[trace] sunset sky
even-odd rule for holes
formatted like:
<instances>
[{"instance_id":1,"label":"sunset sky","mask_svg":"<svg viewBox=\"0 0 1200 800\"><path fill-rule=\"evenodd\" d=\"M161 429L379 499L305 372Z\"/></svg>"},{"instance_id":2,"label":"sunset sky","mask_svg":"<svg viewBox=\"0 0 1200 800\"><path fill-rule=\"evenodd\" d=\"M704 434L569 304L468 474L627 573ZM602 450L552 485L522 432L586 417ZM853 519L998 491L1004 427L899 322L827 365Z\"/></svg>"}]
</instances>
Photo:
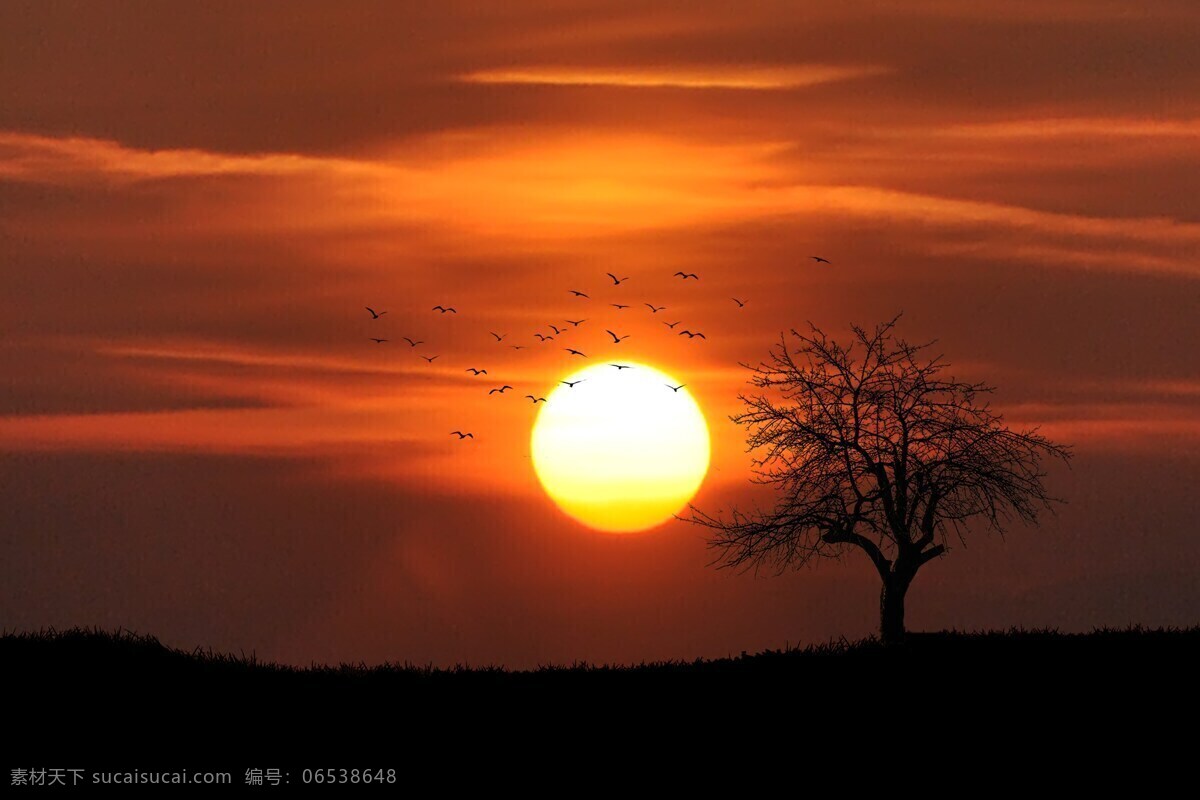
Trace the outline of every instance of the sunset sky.
<instances>
[{"instance_id":1,"label":"sunset sky","mask_svg":"<svg viewBox=\"0 0 1200 800\"><path fill-rule=\"evenodd\" d=\"M170 645L241 651L276 660L503 664L696 658L871 633L878 620L878 579L862 554L778 577L713 570L701 529L674 520L643 533L609 534L582 526L547 499L529 458L535 408L522 394L544 395L580 365L562 347L652 365L687 385L712 430L712 463L694 503L710 511L755 498L736 414L747 371L787 329L813 323L840 337L903 312L898 330L910 340L936 339L957 377L997 384L994 402L1010 421L1075 447L1071 467L1052 466L1047 488L1069 502L1037 528L971 539L922 571L908 599L910 628L1195 624L1200 616L1200 354L1200 7L1193 1L688 2L349 3L4 2L0 19L0 627L95 625L154 633ZM549 343L533 338L569 318L590 321ZM709 337L691 340L663 327L664 316ZM631 336L613 346L606 327Z\"/></svg>"}]
</instances>

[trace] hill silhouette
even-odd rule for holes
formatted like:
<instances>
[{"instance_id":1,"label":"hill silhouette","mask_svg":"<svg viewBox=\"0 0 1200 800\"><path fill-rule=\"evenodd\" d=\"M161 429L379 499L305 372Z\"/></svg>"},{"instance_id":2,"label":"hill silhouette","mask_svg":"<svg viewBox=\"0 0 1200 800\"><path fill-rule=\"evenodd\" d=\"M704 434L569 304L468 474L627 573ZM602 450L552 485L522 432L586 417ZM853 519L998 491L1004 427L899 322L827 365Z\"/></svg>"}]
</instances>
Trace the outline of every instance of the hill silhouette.
<instances>
[{"instance_id":1,"label":"hill silhouette","mask_svg":"<svg viewBox=\"0 0 1200 800\"><path fill-rule=\"evenodd\" d=\"M885 647L875 640L836 642L708 660L658 662L624 666L579 664L523 670L460 666L445 668L399 664L292 667L232 654L174 649L150 635L81 629L0 635L0 658L13 743L7 752L10 768L57 758L65 765L109 770L128 765L200 769L236 767L237 780L246 767L286 766L294 783L313 765L400 766L405 787L419 780L444 780L447 752L467 766L453 779L554 787L562 769L590 775L601 761L606 774L674 769L683 761L663 759L664 747L683 745L693 764L708 764L714 742L753 740L753 752L764 758L794 759L797 744L820 744L822 765L851 759L857 751L830 744L876 735L880 715L902 715L914 735L941 739L944 752L982 751L1019 725L1024 746L1052 748L1066 736L1076 743L1111 736L1114 718L1123 720L1121 731L1136 731L1140 748L1158 740L1158 715L1193 704L1196 654L1200 652L1200 627L1181 629L1106 629L1078 635L1046 630L912 634L904 645ZM713 774L703 769L672 779L712 786L741 780L739 771Z\"/></svg>"},{"instance_id":2,"label":"hill silhouette","mask_svg":"<svg viewBox=\"0 0 1200 800\"><path fill-rule=\"evenodd\" d=\"M779 678L843 668L868 668L880 662L911 663L935 662L946 667L969 663L990 664L1025 662L1040 664L1113 659L1157 662L1200 654L1200 626L1187 628L1097 629L1089 633L1062 633L1052 629L966 632L911 633L902 645L885 646L875 638L853 641L846 640L723 658L649 662L632 665L587 664L551 665L516 671L499 666L432 667L405 663L317 665L298 667L257 660L256 656L197 649L189 652L164 645L156 637L123 630L114 632L83 628L4 633L0 638L0 658L11 681L104 681L107 685L202 679L205 686L260 687L269 683L284 688L419 687L424 688L573 682L593 684L611 679L674 677Z\"/></svg>"}]
</instances>

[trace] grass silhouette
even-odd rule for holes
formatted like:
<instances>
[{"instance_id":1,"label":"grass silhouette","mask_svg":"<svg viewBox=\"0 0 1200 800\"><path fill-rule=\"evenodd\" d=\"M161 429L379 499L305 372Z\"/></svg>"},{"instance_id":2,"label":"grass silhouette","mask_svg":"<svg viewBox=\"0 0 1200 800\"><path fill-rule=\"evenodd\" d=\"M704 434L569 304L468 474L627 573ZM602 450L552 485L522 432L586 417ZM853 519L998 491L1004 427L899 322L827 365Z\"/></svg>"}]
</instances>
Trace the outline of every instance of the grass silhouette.
<instances>
[{"instance_id":1,"label":"grass silhouette","mask_svg":"<svg viewBox=\"0 0 1200 800\"><path fill-rule=\"evenodd\" d=\"M799 746L818 747L821 768L840 762L861 771L860 741L875 742L881 717L902 717L913 736L937 743L939 756L959 764L955 752L1005 752L1016 729L1027 752L1059 753L1064 741L1150 742L1163 714L1187 714L1193 706L1200 629L1103 629L1080 635L1047 630L915 633L901 646L884 647L875 639L830 642L723 658L621 665L569 664L524 670L460 665L446 668L397 663L296 667L266 662L249 655L171 648L148 634L81 629L0 634L0 664L10 731L9 768L56 758L93 769L160 764L165 769L207 769L255 766L284 766L296 785L305 768L320 766L397 766L401 788L427 781L516 781L523 787L547 785L547 794L561 794L563 769L579 775L626 770L676 770L671 786L691 780L744 792L746 758L792 764ZM714 749L735 748L737 770L711 769ZM695 772L680 771L690 752ZM667 742L680 750L667 759ZM448 752L456 766L447 773Z\"/></svg>"},{"instance_id":2,"label":"grass silhouette","mask_svg":"<svg viewBox=\"0 0 1200 800\"><path fill-rule=\"evenodd\" d=\"M992 663L1018 660L1041 664L1134 657L1154 661L1175 657L1193 657L1200 652L1200 627L1151 629L1137 626L1125 629L1100 628L1088 633L1062 633L1052 629L964 632L911 633L902 645L884 646L875 637L857 641L843 640L725 658L648 662L631 665L592 664L548 665L526 670L512 670L499 666L466 666L438 667L405 663L317 665L297 667L259 660L253 655L223 653L199 648L190 652L166 646L155 637L124 630L114 631L81 628L0 634L0 659L11 682L100 680L122 684L169 680L188 681L201 680L207 685L363 687L448 686L537 683L581 680L586 682L605 677L680 676L783 677L845 666L850 662L936 662L950 666L958 662Z\"/></svg>"}]
</instances>

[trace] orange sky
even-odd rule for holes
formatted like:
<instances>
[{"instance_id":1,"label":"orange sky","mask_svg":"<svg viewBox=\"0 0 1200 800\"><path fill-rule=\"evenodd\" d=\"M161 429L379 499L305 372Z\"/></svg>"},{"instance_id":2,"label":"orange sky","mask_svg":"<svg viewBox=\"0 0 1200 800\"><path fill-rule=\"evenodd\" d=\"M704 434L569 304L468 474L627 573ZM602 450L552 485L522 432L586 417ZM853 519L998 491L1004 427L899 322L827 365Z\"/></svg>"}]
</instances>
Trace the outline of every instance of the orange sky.
<instances>
[{"instance_id":1,"label":"orange sky","mask_svg":"<svg viewBox=\"0 0 1200 800\"><path fill-rule=\"evenodd\" d=\"M714 430L713 468L697 502L712 508L746 497L747 457L731 422L745 371L783 331L812 321L837 334L902 312L908 338L935 339L960 376L994 382L1007 417L1077 446L1074 468L1052 474L1051 490L1071 503L1040 529L970 544L922 575L910 599L913 627L1194 623L1198 612L1195 480L1200 432L1200 230L1200 11L1193 2L917 3L709 3L678 8L631 3L523 2L481 11L477 4L293 3L285 16L270 7L6 3L0 11L0 478L0 620L6 628L99 623L155 632L171 644L252 650L267 658L503 662L692 657L870 631L876 599L869 569L855 559L769 580L712 571L699 531L677 523L620 540L580 528L544 499L527 458L531 407L487 397L468 365L542 394L573 365L557 345L532 338L568 317L594 320L563 338L600 359L618 352L688 381ZM641 302L708 334L706 343L673 336ZM480 435L469 452L441 434L460 426ZM614 351L602 333L615 320L631 338ZM680 269L703 276L686 288L671 274ZM617 289L603 275L610 269L632 279ZM455 305L458 316L431 314L435 302ZM373 323L363 305L390 310Z\"/></svg>"}]
</instances>

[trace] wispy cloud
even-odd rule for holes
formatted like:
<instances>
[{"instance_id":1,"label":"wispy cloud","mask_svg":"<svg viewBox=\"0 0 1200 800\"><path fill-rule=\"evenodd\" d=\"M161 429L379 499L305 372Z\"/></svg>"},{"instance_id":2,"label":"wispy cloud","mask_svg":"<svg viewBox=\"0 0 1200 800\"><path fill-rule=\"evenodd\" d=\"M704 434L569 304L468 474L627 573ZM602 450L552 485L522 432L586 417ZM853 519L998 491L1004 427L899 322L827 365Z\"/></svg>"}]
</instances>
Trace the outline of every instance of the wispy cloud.
<instances>
[{"instance_id":1,"label":"wispy cloud","mask_svg":"<svg viewBox=\"0 0 1200 800\"><path fill-rule=\"evenodd\" d=\"M562 133L547 132L526 141L512 141L505 131L495 131L493 147L480 153L480 137L443 137L426 148L440 152L437 160L418 153L392 152L357 158L268 153L236 156L193 150L145 150L103 140L0 133L0 178L36 183L79 184L251 175L264 179L259 192L240 198L255 214L229 208L228 200L204 211L211 228L312 232L325 230L394 230L394 226L421 219L458 237L463 231L515 245L573 238L582 233L678 228L775 218L782 214L835 214L847 219L887 220L976 232L970 241L929 239L925 247L930 254L968 255L983 246L989 256L1068 267L1199 276L1200 224L1180 219L1053 212L1019 205L877 186L806 182L804 163L780 166L775 157L792 143L759 141L703 145L664 137L607 136L581 143ZM298 190L284 194L269 185L272 180L300 181ZM1076 128L1098 130L1090 123Z\"/></svg>"},{"instance_id":2,"label":"wispy cloud","mask_svg":"<svg viewBox=\"0 0 1200 800\"><path fill-rule=\"evenodd\" d=\"M294 175L333 170L349 172L361 171L364 164L348 159L314 157L287 153L227 154L195 149L146 149L130 147L115 141L86 137L56 137L0 130L0 178L41 183L65 183L102 177L115 181L132 181L222 175Z\"/></svg>"},{"instance_id":3,"label":"wispy cloud","mask_svg":"<svg viewBox=\"0 0 1200 800\"><path fill-rule=\"evenodd\" d=\"M789 89L868 77L888 73L889 69L883 66L810 64L786 66L716 66L639 68L635 67L593 67L537 66L480 70L464 74L459 80L471 83L652 88L770 90Z\"/></svg>"},{"instance_id":4,"label":"wispy cloud","mask_svg":"<svg viewBox=\"0 0 1200 800\"><path fill-rule=\"evenodd\" d=\"M1200 119L1184 119L1069 117L1048 117L985 123L954 125L924 130L925 134L930 136L975 139L1105 138L1152 138L1191 139L1200 138Z\"/></svg>"},{"instance_id":5,"label":"wispy cloud","mask_svg":"<svg viewBox=\"0 0 1200 800\"><path fill-rule=\"evenodd\" d=\"M795 204L807 209L859 216L885 217L945 227L980 231L980 237L972 242L929 241L930 252L970 255L986 243L989 258L1008 257L1052 266L1091 267L1117 271L1134 271L1200 277L1200 265L1194 255L1200 247L1200 224L1161 217L1107 217L1050 212L1009 204L982 202L863 186L806 186L791 188L787 193Z\"/></svg>"}]
</instances>

